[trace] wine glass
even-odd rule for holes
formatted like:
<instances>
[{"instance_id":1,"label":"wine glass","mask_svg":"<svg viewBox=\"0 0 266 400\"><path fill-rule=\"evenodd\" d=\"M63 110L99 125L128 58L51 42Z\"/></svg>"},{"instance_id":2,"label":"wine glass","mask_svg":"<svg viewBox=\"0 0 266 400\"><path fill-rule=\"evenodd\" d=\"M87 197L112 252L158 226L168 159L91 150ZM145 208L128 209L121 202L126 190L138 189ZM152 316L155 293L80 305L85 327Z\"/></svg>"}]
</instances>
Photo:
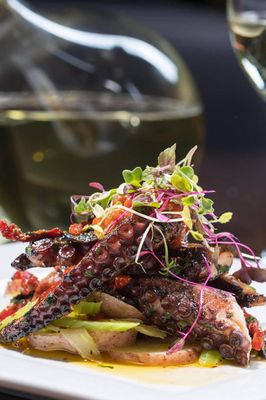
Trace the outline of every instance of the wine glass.
<instances>
[{"instance_id":1,"label":"wine glass","mask_svg":"<svg viewBox=\"0 0 266 400\"><path fill-rule=\"evenodd\" d=\"M266 0L228 0L227 5L228 20L230 29L230 34L232 45L238 60L242 68L257 91L266 102Z\"/></svg>"}]
</instances>

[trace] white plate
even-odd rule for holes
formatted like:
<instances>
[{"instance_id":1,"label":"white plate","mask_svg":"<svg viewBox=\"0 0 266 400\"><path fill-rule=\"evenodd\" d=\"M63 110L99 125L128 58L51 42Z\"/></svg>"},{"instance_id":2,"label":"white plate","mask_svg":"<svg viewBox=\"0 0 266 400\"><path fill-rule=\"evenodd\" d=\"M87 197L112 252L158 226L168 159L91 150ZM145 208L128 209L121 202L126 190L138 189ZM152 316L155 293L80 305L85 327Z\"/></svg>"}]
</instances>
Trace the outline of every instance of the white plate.
<instances>
[{"instance_id":1,"label":"white plate","mask_svg":"<svg viewBox=\"0 0 266 400\"><path fill-rule=\"evenodd\" d=\"M6 388L59 399L120 400L160 400L164 399L171 400L194 400L209 399L222 400L231 398L245 400L265 400L266 362L252 362L250 367L244 368L233 366L221 366L217 368L209 369L188 366L184 367L150 368L140 367L122 367L116 366L112 369L89 366L84 367L77 364L32 357L24 354L2 348L0 348L0 386ZM0 305L1 307L7 302L3 295L6 282L13 272L9 264L23 249L25 245L15 244L0 245ZM256 314L265 325L266 317L265 308L256 310ZM263 285L259 285L262 293Z\"/></svg>"}]
</instances>

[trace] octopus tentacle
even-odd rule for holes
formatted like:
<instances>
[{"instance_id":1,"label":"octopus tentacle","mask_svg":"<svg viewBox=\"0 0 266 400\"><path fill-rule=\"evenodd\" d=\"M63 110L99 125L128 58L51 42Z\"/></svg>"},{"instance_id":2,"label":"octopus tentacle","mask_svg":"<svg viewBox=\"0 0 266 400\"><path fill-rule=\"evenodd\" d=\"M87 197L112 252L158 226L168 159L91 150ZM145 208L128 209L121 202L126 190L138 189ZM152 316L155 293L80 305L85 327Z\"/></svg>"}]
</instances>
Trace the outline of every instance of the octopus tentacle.
<instances>
[{"instance_id":1,"label":"octopus tentacle","mask_svg":"<svg viewBox=\"0 0 266 400\"><path fill-rule=\"evenodd\" d=\"M70 265L77 264L93 245L97 241L97 237L92 232L88 232L77 236L66 234L58 238L52 238L54 239L47 238L41 239L30 243L26 248L25 253L23 253L14 260L10 265L16 269L23 271L30 268L39 267L65 267Z\"/></svg>"},{"instance_id":2,"label":"octopus tentacle","mask_svg":"<svg viewBox=\"0 0 266 400\"><path fill-rule=\"evenodd\" d=\"M199 305L200 292L201 290L199 286L157 277L158 278L143 278L132 280L129 284L120 291L120 295L124 294L124 300L129 299L135 299L135 306L142 311L148 321L166 330L172 334L177 334L177 329L185 334L197 316ZM217 349L223 357L229 360L233 360L240 365L247 366L251 348L251 339L246 324L243 312L233 296L229 293L216 289L204 288L204 302L201 314L189 338L200 342L203 348L208 349Z\"/></svg>"},{"instance_id":3,"label":"octopus tentacle","mask_svg":"<svg viewBox=\"0 0 266 400\"><path fill-rule=\"evenodd\" d=\"M238 303L239 303L241 307L251 307L264 305L266 302L266 296L262 294L257 293L255 289L248 285L243 282L232 275L225 274L211 282L211 286L223 290L230 292L234 294Z\"/></svg>"},{"instance_id":4,"label":"octopus tentacle","mask_svg":"<svg viewBox=\"0 0 266 400\"><path fill-rule=\"evenodd\" d=\"M81 260L77 265L69 267L65 272L62 281L58 283L50 290L43 294L41 298L25 316L14 321L2 329L0 336L0 340L7 342L11 342L17 340L22 337L47 325L59 317L69 312L72 304L78 303L81 299L85 298L92 292L100 289L103 284L121 273L126 268L135 263L135 259L128 250L130 246L137 250L139 236L142 235L147 225L145 220L141 220L142 226L140 230L139 218L133 216L125 219L103 239L98 241ZM114 248L115 238L118 238L120 245L120 253L118 256ZM172 228L168 227L168 237L174 237L176 229L174 224Z\"/></svg>"}]
</instances>

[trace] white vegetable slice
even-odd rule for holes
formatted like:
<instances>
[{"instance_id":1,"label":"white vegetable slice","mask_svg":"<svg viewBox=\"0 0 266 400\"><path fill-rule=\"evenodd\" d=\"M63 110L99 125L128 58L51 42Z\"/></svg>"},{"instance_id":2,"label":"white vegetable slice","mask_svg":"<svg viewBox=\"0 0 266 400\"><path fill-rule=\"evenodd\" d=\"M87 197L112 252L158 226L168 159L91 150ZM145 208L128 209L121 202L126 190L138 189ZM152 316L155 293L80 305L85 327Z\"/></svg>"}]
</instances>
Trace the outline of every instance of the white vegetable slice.
<instances>
[{"instance_id":1,"label":"white vegetable slice","mask_svg":"<svg viewBox=\"0 0 266 400\"><path fill-rule=\"evenodd\" d=\"M96 343L99 350L102 351L108 351L112 349L133 345L134 344L136 339L137 333L134 329L133 329L123 332L116 332L94 331L90 331L90 334Z\"/></svg>"},{"instance_id":2,"label":"white vegetable slice","mask_svg":"<svg viewBox=\"0 0 266 400\"><path fill-rule=\"evenodd\" d=\"M99 292L95 292L88 298L92 301L102 302L101 305L101 310L107 317L114 318L129 318L127 319L133 318L143 320L144 318L143 314L136 308L112 296L105 293Z\"/></svg>"},{"instance_id":3,"label":"white vegetable slice","mask_svg":"<svg viewBox=\"0 0 266 400\"><path fill-rule=\"evenodd\" d=\"M63 329L56 333L37 333L31 334L28 338L30 346L36 349L44 351L66 351L77 355L77 349L71 345L69 341L61 332L68 331ZM95 331L91 331L90 335L94 341L99 351L106 351L111 349L125 346L129 346L135 343L137 332L133 330L122 332L115 332Z\"/></svg>"},{"instance_id":4,"label":"white vegetable slice","mask_svg":"<svg viewBox=\"0 0 266 400\"><path fill-rule=\"evenodd\" d=\"M91 336L87 331L87 330L83 328L81 329L65 329L60 331L62 335L76 351L83 359L89 359L96 356L96 357L100 355L100 353L94 340Z\"/></svg>"},{"instance_id":5,"label":"white vegetable slice","mask_svg":"<svg viewBox=\"0 0 266 400\"><path fill-rule=\"evenodd\" d=\"M34 333L30 335L29 334L28 339L30 347L43 351L65 351L70 353L77 354L76 350L61 333Z\"/></svg>"},{"instance_id":6,"label":"white vegetable slice","mask_svg":"<svg viewBox=\"0 0 266 400\"><path fill-rule=\"evenodd\" d=\"M134 347L129 347L121 349L117 349L113 350L107 352L108 356L113 360L117 362L123 363L143 365L148 366L169 366L182 365L192 363L197 361L199 357L200 353L200 348L194 347L189 347L175 352L171 354L167 354L167 351L163 350L157 350L155 345L153 349L138 348L137 346Z\"/></svg>"}]
</instances>

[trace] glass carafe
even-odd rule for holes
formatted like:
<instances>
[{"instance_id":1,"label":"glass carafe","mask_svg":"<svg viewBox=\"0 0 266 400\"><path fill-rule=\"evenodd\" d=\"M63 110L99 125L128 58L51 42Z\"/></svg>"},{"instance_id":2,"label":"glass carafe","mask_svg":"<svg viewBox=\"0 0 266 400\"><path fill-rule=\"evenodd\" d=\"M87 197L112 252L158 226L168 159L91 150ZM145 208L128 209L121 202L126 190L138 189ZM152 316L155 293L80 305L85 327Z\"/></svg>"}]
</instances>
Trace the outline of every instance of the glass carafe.
<instances>
[{"instance_id":1,"label":"glass carafe","mask_svg":"<svg viewBox=\"0 0 266 400\"><path fill-rule=\"evenodd\" d=\"M98 180L107 188L118 184L121 180L121 170L139 165L154 164L157 154L164 148L176 142L180 158L195 144L202 145L204 130L202 116L202 106L193 79L182 59L164 39L140 26L125 17L94 9L80 3L79 7L60 4L38 5L17 0L7 0L0 2L0 205L10 219L26 229L67 225L69 221L69 198L71 194L89 194L88 182Z\"/></svg>"}]
</instances>

